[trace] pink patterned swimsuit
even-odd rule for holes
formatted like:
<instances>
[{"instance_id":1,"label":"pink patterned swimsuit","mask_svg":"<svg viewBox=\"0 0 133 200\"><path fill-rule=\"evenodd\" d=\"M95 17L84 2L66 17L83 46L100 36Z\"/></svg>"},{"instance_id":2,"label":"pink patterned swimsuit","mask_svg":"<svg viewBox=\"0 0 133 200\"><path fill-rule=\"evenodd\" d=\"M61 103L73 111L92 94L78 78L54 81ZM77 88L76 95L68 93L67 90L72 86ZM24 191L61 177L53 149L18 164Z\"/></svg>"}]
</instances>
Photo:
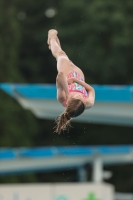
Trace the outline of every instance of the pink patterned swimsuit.
<instances>
[{"instance_id":1,"label":"pink patterned swimsuit","mask_svg":"<svg viewBox=\"0 0 133 200\"><path fill-rule=\"evenodd\" d=\"M88 92L86 91L85 87L84 87L78 83L77 82L73 82L75 83L72 83L68 85L69 93L72 92L78 92L82 93L84 98L86 98L88 96ZM67 77L69 79L70 78L74 78L72 77L79 79L80 81L84 81L84 79L80 77L80 75L76 72L70 72ZM64 107L66 107L67 106L65 101L64 103Z\"/></svg>"}]
</instances>

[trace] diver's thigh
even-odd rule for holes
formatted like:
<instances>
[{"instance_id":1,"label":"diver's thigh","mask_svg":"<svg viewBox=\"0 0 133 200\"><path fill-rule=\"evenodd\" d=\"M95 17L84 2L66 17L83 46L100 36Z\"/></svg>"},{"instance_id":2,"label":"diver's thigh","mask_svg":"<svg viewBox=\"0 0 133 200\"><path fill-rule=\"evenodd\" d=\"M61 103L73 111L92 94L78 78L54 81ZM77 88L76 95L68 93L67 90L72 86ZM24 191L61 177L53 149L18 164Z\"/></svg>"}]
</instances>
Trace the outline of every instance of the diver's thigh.
<instances>
[{"instance_id":1,"label":"diver's thigh","mask_svg":"<svg viewBox=\"0 0 133 200\"><path fill-rule=\"evenodd\" d=\"M67 74L71 71L73 71L73 68L70 62L70 61L67 56L63 56L63 55L59 57L57 61L57 67L58 73L60 72L64 72L62 73Z\"/></svg>"}]
</instances>

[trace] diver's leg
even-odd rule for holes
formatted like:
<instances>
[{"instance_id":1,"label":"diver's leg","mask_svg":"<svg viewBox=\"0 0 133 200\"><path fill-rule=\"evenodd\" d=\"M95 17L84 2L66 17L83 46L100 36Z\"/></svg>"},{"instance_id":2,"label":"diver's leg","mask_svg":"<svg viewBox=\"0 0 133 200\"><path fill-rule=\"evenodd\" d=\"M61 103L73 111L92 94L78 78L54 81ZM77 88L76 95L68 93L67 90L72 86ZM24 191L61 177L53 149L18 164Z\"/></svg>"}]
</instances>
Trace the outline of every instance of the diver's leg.
<instances>
[{"instance_id":1,"label":"diver's leg","mask_svg":"<svg viewBox=\"0 0 133 200\"><path fill-rule=\"evenodd\" d=\"M57 67L58 73L60 72L64 72L64 74L68 74L66 73L73 70L72 64L71 66L71 62L66 54L62 49L60 43L60 42L57 36L57 31L53 29L49 31L48 34L48 45L50 46L50 50L51 50L53 56L56 58L57 62Z\"/></svg>"}]
</instances>

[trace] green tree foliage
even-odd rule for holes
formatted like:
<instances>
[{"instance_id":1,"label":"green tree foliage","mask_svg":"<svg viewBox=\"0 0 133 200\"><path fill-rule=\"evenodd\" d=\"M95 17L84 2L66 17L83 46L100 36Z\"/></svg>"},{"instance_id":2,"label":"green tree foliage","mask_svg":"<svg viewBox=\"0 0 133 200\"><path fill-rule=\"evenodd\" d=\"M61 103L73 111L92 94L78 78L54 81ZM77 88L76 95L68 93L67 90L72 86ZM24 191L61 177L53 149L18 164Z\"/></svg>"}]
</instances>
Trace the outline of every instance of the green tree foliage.
<instances>
[{"instance_id":1,"label":"green tree foliage","mask_svg":"<svg viewBox=\"0 0 133 200\"><path fill-rule=\"evenodd\" d=\"M21 36L22 36L19 30L19 24L17 19L16 18L16 9L14 5L13 6L13 1L8 1L10 2L4 1L0 1L0 45L0 63L1 69L0 78L1 82L9 81L19 82L20 78L22 79L22 77L18 69L18 54Z\"/></svg>"},{"instance_id":2,"label":"green tree foliage","mask_svg":"<svg viewBox=\"0 0 133 200\"><path fill-rule=\"evenodd\" d=\"M1 82L15 82L15 83L23 81L24 79L18 67L19 59L20 44L21 42L22 34L20 30L20 26L19 22L17 18L17 11L18 13L16 6L14 5L16 1L11 0L13 1L6 2L8 1L0 1L0 30L1 28L0 37L0 59L1 69L0 78ZM36 128L34 121L35 120L33 116L29 113L24 114L24 113L18 104L1 92L0 105L1 114L0 117L0 145L3 146L13 147L14 146L19 146L24 145L29 146L33 144L31 139L32 135L34 135ZM31 123L35 129L31 130ZM29 132L29 134L26 133ZM25 136L23 135L26 134Z\"/></svg>"},{"instance_id":3,"label":"green tree foliage","mask_svg":"<svg viewBox=\"0 0 133 200\"><path fill-rule=\"evenodd\" d=\"M52 56L47 47L47 33L50 28L56 28L59 32L59 36L63 50L67 53L71 60L78 66L82 68L85 74L86 80L90 84L94 83L99 84L133 84L132 68L133 62L133 58L132 54L133 50L133 1L129 0L125 1L121 0L78 0L74 1L70 0L37 0L28 0L18 1L12 0L8 1L0 0L0 70L1 68L0 79L1 82L21 83L55 83L55 78L57 73L56 66L56 61ZM0 119L0 147L36 146L53 145L82 145L105 144L112 144L133 143L132 128L126 128L86 124L71 124L75 127L70 130L69 134L65 133L60 136L53 134L53 130L54 122L46 120L38 120L29 112L24 110L12 99L2 92L0 92L0 108L1 112ZM16 176L6 179L0 178L0 182L28 182L54 180L64 180L61 176L53 175L51 179L46 174L38 176L34 175L24 176L20 177ZM124 181L120 184L121 181L120 176L124 179L124 175L117 176L116 172L116 178L112 179L118 189L128 190L124 185ZM45 13L47 9L52 7L56 8L57 12L56 16L52 18L46 17ZM132 178L129 185L132 186ZM126 133L124 132L128 132L129 140ZM129 168L129 174L131 172L131 168ZM115 168L113 172L118 171ZM129 192L131 191L129 186Z\"/></svg>"},{"instance_id":4,"label":"green tree foliage","mask_svg":"<svg viewBox=\"0 0 133 200\"><path fill-rule=\"evenodd\" d=\"M132 28L133 20L133 2L129 0L125 1L96 0L89 1L83 0L85 1L76 0L78 1L70 1L64 0L60 2L59 9L59 13L57 17L57 26L60 31L64 47L70 56L72 60L84 70L86 76L88 81L92 83L105 84L129 84L133 83L132 72L131 74L133 60L132 56L133 46L133 26Z\"/></svg>"},{"instance_id":5,"label":"green tree foliage","mask_svg":"<svg viewBox=\"0 0 133 200\"><path fill-rule=\"evenodd\" d=\"M47 33L49 29L54 26L53 25L54 19L50 19L45 16L45 12L49 5L50 4L46 1L47 0L43 1L42 0L37 2L37 4L35 0L31 1L24 1L20 3L19 8L19 12L23 12L22 11L26 13L26 17L24 20L20 20L22 35L23 33L23 38L21 41L20 47L21 51L20 50L19 59L22 61L19 63L19 67L21 70L21 72L26 81L26 82L43 83L55 83L55 77L57 73L55 61L52 57L50 51L48 50L47 43Z\"/></svg>"}]
</instances>

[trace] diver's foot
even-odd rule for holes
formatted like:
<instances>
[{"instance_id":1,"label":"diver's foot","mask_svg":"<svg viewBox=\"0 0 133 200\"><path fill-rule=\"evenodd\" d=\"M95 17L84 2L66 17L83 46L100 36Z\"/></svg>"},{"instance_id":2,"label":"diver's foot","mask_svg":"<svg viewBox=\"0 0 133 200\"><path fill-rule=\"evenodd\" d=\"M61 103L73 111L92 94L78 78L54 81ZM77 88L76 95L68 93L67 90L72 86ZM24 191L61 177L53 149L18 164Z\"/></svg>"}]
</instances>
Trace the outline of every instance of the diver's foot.
<instances>
[{"instance_id":1,"label":"diver's foot","mask_svg":"<svg viewBox=\"0 0 133 200\"><path fill-rule=\"evenodd\" d=\"M60 45L60 43L58 37L57 38L58 31L54 29L52 29L48 31L48 38L47 42L49 47L49 49L51 49L50 44L50 42L51 38L55 38L58 44Z\"/></svg>"}]
</instances>

